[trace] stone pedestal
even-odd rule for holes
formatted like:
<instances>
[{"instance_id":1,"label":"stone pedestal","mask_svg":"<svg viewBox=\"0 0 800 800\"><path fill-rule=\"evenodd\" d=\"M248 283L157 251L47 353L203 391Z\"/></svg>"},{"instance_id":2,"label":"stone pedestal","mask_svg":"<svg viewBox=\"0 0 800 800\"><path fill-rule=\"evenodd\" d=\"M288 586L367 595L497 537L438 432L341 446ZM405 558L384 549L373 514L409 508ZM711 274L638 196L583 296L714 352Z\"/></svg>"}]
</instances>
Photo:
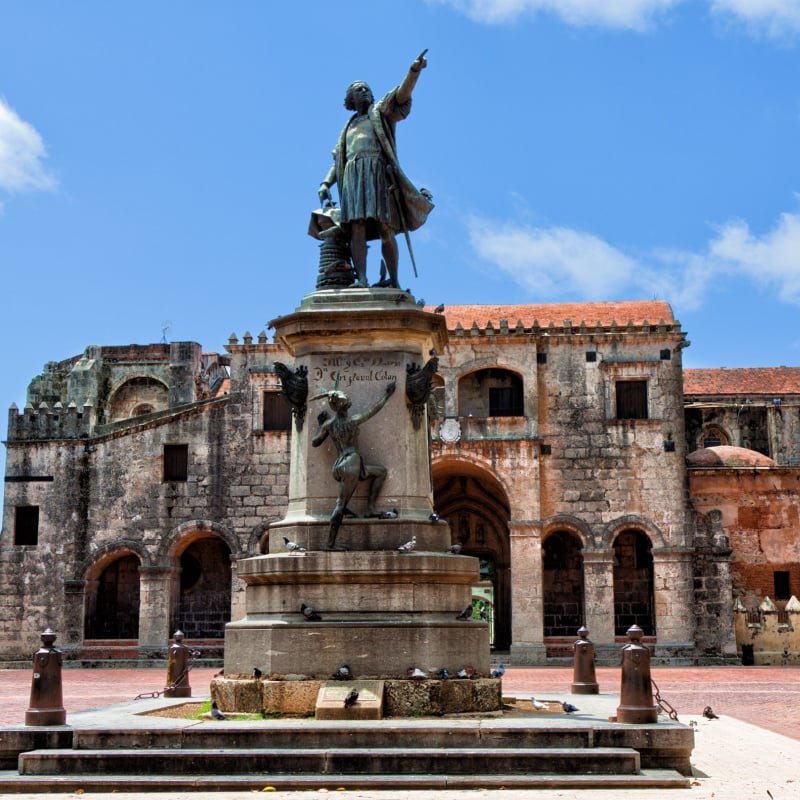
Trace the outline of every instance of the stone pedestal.
<instances>
[{"instance_id":1,"label":"stone pedestal","mask_svg":"<svg viewBox=\"0 0 800 800\"><path fill-rule=\"evenodd\" d=\"M443 351L447 337L444 317L425 312L408 293L389 289L322 290L306 297L295 312L272 321L277 336L294 358L293 368L307 368L309 406L300 428L293 423L288 506L285 518L269 527L269 554L239 561L238 578L246 584L246 617L226 625L225 677L250 676L256 667L265 675L328 680L342 664L348 664L355 678L402 679L411 666L434 676L442 667L454 674L467 665L485 677L489 671L489 629L485 622L455 619L471 603L472 587L480 581L478 559L446 553L451 542L449 525L433 516L429 429L426 411L418 403L416 421L406 391L406 374L423 366L433 353ZM326 551L331 514L337 501L338 485L331 471L338 454L330 438L314 448L320 411L331 413L323 393L336 389L348 395L350 420L374 406L392 380L397 388L380 410L358 427L358 452L365 463L385 465L387 472L376 510L390 512L387 519L365 518L367 481L360 483L347 508L357 516L345 518L338 532L335 551ZM396 549L413 538L417 541L413 552L401 553ZM296 542L305 552L287 552L283 538ZM312 622L301 613L303 603L316 611Z\"/></svg>"}]
</instances>

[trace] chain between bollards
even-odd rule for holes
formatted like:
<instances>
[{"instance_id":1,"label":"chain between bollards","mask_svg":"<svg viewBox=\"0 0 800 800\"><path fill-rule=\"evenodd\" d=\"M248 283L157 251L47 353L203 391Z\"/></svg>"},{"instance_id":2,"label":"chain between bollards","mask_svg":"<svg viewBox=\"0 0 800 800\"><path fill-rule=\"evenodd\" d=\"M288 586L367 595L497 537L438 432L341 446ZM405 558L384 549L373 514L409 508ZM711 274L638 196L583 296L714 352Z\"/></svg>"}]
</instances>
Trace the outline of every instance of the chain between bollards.
<instances>
[{"instance_id":1,"label":"chain between bollards","mask_svg":"<svg viewBox=\"0 0 800 800\"><path fill-rule=\"evenodd\" d=\"M661 697L659 688L651 676L651 682L654 689L653 697L658 706L668 715L671 720L678 721L678 714L674 707L667 701Z\"/></svg>"}]
</instances>

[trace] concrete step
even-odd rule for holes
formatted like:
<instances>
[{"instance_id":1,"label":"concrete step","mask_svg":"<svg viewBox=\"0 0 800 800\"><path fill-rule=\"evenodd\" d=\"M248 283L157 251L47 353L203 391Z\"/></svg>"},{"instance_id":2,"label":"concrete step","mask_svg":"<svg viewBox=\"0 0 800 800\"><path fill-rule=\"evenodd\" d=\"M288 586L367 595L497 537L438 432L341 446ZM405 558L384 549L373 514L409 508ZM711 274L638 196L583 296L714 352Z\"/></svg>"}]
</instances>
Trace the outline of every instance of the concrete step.
<instances>
[{"instance_id":1,"label":"concrete step","mask_svg":"<svg viewBox=\"0 0 800 800\"><path fill-rule=\"evenodd\" d=\"M574 790L598 788L613 789L687 789L691 779L670 770L651 769L632 775L568 775L543 773L532 775L457 775L447 774L425 775L394 774L376 775L331 776L312 774L274 774L267 776L198 774L188 777L156 775L106 775L84 774L77 776L60 775L56 776L20 775L12 771L0 772L0 795L27 793L114 792L258 791L269 787L282 791L330 789L366 790L461 789L555 789Z\"/></svg>"},{"instance_id":2,"label":"concrete step","mask_svg":"<svg viewBox=\"0 0 800 800\"><path fill-rule=\"evenodd\" d=\"M465 748L453 749L429 747L413 749L391 748L227 749L183 749L165 748L98 750L50 749L22 753L19 758L19 774L26 775L146 774L157 772L161 774L190 776L198 774L234 775L263 775L265 780L273 774L364 775L395 774L417 775L434 774L466 775L573 774L635 775L641 770L639 752L629 748L529 748Z\"/></svg>"},{"instance_id":3,"label":"concrete step","mask_svg":"<svg viewBox=\"0 0 800 800\"><path fill-rule=\"evenodd\" d=\"M565 726L529 728L492 721L491 725L418 723L393 724L386 720L379 724L348 725L344 727L339 723L317 722L312 726L302 721L296 724L288 722L261 725L257 722L233 722L164 729L152 728L99 728L75 729L71 746L76 750L150 748L192 748L197 749L232 748L367 748L470 748L589 748L595 746L595 731L589 726ZM615 747L629 747L625 740L607 743Z\"/></svg>"}]
</instances>

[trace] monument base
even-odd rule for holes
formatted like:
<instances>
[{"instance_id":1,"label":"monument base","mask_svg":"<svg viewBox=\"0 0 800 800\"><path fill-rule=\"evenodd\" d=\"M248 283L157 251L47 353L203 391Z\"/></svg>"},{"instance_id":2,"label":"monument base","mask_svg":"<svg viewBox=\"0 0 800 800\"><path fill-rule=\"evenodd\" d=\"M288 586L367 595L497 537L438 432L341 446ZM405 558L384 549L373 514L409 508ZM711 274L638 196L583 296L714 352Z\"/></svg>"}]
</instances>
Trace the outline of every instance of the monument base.
<instances>
[{"instance_id":1,"label":"monument base","mask_svg":"<svg viewBox=\"0 0 800 800\"><path fill-rule=\"evenodd\" d=\"M338 686L343 709L343 699L354 686L383 684L382 716L394 717L440 716L447 714L491 713L502 709L502 684L500 679L482 678L478 679L422 680L343 681L332 684L327 681L303 680L278 681L248 678L232 678L225 676L214 678L211 683L211 696L224 712L283 714L291 716L314 716L324 687ZM353 715L341 715L336 719L355 719Z\"/></svg>"}]
</instances>

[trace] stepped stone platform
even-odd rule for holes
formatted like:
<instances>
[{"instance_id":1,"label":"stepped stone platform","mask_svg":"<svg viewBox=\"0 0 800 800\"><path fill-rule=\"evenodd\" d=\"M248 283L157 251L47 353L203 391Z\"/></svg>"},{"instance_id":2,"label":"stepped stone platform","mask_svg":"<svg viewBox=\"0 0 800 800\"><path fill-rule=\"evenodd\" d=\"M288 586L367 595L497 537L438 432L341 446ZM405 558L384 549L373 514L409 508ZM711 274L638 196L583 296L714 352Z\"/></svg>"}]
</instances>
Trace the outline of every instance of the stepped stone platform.
<instances>
[{"instance_id":1,"label":"stepped stone platform","mask_svg":"<svg viewBox=\"0 0 800 800\"><path fill-rule=\"evenodd\" d=\"M68 725L49 728L13 727L0 730L0 795L24 792L217 790L346 788L351 789L585 788L688 788L693 740L692 729L669 719L649 725L624 725L608 722L619 700L615 694L581 697L581 711L574 715L501 713L458 715L422 719L344 720L285 719L205 721L150 715L188 700L145 700L69 715ZM514 705L527 706L527 697Z\"/></svg>"}]
</instances>

